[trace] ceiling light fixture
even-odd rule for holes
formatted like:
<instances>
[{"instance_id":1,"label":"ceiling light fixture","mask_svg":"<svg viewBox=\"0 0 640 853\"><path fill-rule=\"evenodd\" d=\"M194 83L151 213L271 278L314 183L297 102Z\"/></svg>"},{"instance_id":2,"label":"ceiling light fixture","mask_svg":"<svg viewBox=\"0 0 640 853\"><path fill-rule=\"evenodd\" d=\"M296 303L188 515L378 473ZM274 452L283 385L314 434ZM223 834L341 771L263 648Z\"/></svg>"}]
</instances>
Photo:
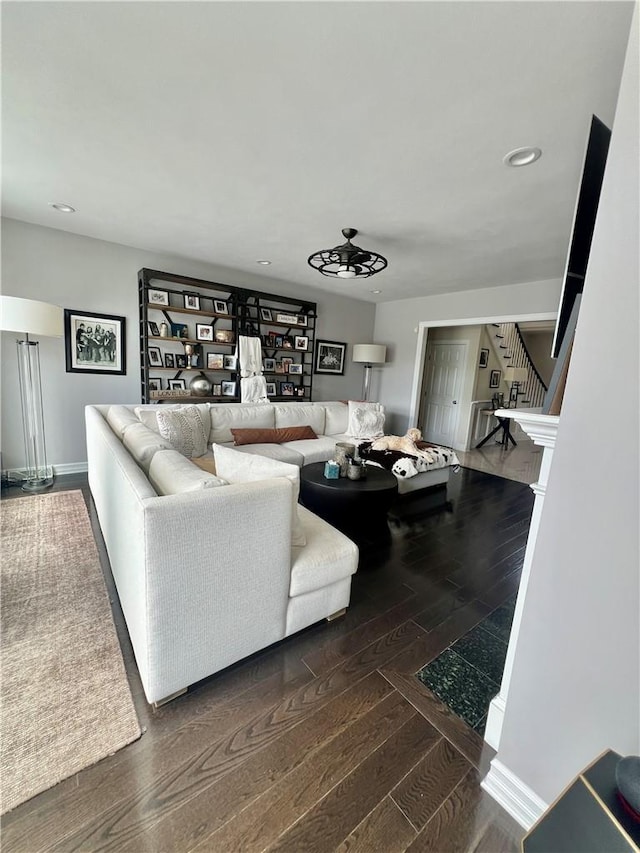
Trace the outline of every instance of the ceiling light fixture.
<instances>
[{"instance_id":1,"label":"ceiling light fixture","mask_svg":"<svg viewBox=\"0 0 640 853\"><path fill-rule=\"evenodd\" d=\"M260 259L255 262L260 265L270 265L272 261L264 259Z\"/></svg>"},{"instance_id":2,"label":"ceiling light fixture","mask_svg":"<svg viewBox=\"0 0 640 853\"><path fill-rule=\"evenodd\" d=\"M380 294L382 291L379 289L374 289L376 290L371 290L371 293L376 294Z\"/></svg>"},{"instance_id":3,"label":"ceiling light fixture","mask_svg":"<svg viewBox=\"0 0 640 853\"><path fill-rule=\"evenodd\" d=\"M308 259L308 264L325 276L338 277L346 279L361 277L368 277L381 271L387 267L387 260L382 256L374 252L366 250L352 244L351 239L357 235L358 231L353 228L343 228L342 233L346 239L345 243L330 249L320 250L311 255Z\"/></svg>"},{"instance_id":4,"label":"ceiling light fixture","mask_svg":"<svg viewBox=\"0 0 640 853\"><path fill-rule=\"evenodd\" d=\"M515 167L525 166L534 162L540 158L542 153L541 149L536 147L523 147L514 150L506 154L503 158L503 163L508 166Z\"/></svg>"},{"instance_id":5,"label":"ceiling light fixture","mask_svg":"<svg viewBox=\"0 0 640 853\"><path fill-rule=\"evenodd\" d=\"M49 202L49 206L60 212L68 213L72 213L76 212L75 208L65 203L57 203Z\"/></svg>"}]
</instances>

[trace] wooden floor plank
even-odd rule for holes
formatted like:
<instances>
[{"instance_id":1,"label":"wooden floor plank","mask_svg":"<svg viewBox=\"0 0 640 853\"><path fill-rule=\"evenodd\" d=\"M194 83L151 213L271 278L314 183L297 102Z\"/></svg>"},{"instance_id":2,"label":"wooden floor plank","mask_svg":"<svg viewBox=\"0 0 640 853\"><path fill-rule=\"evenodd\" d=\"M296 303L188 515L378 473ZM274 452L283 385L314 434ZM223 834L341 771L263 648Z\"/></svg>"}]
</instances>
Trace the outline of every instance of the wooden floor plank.
<instances>
[{"instance_id":1,"label":"wooden floor plank","mask_svg":"<svg viewBox=\"0 0 640 853\"><path fill-rule=\"evenodd\" d=\"M432 817L448 796L471 768L470 764L446 739L441 738L422 760L392 791L390 796L415 829L420 831Z\"/></svg>"},{"instance_id":2,"label":"wooden floor plank","mask_svg":"<svg viewBox=\"0 0 640 853\"><path fill-rule=\"evenodd\" d=\"M283 780L270 788L254 805L252 809L241 812L208 838L203 840L194 850L241 850L245 852L262 850L275 841L302 815L308 811L352 770L391 738L395 744L394 734L416 716L413 708L395 693L378 705L367 715L304 762ZM425 737L437 738L433 728L423 729Z\"/></svg>"},{"instance_id":3,"label":"wooden floor plank","mask_svg":"<svg viewBox=\"0 0 640 853\"><path fill-rule=\"evenodd\" d=\"M416 709L424 717L475 767L486 772L489 762L495 755L495 751L474 731L441 702L413 676L382 669L382 673L390 682Z\"/></svg>"},{"instance_id":4,"label":"wooden floor plank","mask_svg":"<svg viewBox=\"0 0 640 853\"><path fill-rule=\"evenodd\" d=\"M161 849L188 850L211 835L274 785L353 725L393 692L391 686L376 672L337 697L316 713L309 713L301 723L264 749L252 755L235 770L231 771L183 805L179 810L171 812L143 831L121 843L120 850L135 853L153 853Z\"/></svg>"},{"instance_id":5,"label":"wooden floor plank","mask_svg":"<svg viewBox=\"0 0 640 853\"><path fill-rule=\"evenodd\" d=\"M316 853L331 853L385 797L388 790L413 768L426 749L430 748L436 735L433 728L417 714L382 744L353 771L341 781L313 808L302 817L273 844L266 848L272 853L288 851L295 853L305 850L312 850Z\"/></svg>"},{"instance_id":6,"label":"wooden floor plank","mask_svg":"<svg viewBox=\"0 0 640 853\"><path fill-rule=\"evenodd\" d=\"M376 807L352 832L336 849L335 853L386 853L402 853L415 837L416 832L388 795Z\"/></svg>"}]
</instances>

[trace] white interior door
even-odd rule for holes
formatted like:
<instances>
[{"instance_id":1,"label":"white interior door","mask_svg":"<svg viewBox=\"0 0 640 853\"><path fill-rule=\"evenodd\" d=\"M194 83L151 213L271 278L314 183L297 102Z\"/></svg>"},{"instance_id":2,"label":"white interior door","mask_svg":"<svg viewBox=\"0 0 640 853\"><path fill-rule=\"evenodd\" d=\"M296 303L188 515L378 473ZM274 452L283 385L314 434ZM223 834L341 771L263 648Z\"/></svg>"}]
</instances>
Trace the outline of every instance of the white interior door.
<instances>
[{"instance_id":1,"label":"white interior door","mask_svg":"<svg viewBox=\"0 0 640 853\"><path fill-rule=\"evenodd\" d=\"M425 439L432 442L449 446L454 444L458 421L459 401L465 367L467 346L463 343L434 342L428 345L427 356L426 382L424 388L424 424L422 431Z\"/></svg>"}]
</instances>

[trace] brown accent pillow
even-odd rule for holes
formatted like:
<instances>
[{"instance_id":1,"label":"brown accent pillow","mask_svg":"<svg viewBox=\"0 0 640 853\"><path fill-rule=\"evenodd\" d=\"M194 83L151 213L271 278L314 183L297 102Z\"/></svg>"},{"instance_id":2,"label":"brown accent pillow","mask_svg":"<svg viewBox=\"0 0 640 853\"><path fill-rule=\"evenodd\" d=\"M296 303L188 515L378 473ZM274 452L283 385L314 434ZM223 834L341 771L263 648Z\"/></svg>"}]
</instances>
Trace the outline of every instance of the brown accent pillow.
<instances>
[{"instance_id":1,"label":"brown accent pillow","mask_svg":"<svg viewBox=\"0 0 640 853\"><path fill-rule=\"evenodd\" d=\"M275 428L239 428L230 430L234 438L234 442L235 446L263 443L274 443L278 444L291 441L306 439L318 439L317 435L309 424L304 426Z\"/></svg>"},{"instance_id":2,"label":"brown accent pillow","mask_svg":"<svg viewBox=\"0 0 640 853\"><path fill-rule=\"evenodd\" d=\"M201 469L213 475L216 475L215 460L212 456L202 456L200 457L192 458L189 460L196 465Z\"/></svg>"}]
</instances>

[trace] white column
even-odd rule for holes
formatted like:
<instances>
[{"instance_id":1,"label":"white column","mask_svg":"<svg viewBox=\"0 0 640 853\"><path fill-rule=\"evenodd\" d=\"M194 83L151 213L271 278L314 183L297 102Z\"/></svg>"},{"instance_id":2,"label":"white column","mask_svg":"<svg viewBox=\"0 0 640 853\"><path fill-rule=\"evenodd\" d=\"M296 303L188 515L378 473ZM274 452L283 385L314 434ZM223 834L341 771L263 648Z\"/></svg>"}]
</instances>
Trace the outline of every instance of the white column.
<instances>
[{"instance_id":1,"label":"white column","mask_svg":"<svg viewBox=\"0 0 640 853\"><path fill-rule=\"evenodd\" d=\"M543 415L539 409L501 409L496 412L497 416L510 418L517 422L535 444L544 447L539 480L530 486L535 494L535 499L523 565L500 690L490 704L485 732L485 739L497 752L499 745L505 709L508 698L509 688L522 616L526 598L531 567L535 546L557 434L559 416Z\"/></svg>"}]
</instances>

